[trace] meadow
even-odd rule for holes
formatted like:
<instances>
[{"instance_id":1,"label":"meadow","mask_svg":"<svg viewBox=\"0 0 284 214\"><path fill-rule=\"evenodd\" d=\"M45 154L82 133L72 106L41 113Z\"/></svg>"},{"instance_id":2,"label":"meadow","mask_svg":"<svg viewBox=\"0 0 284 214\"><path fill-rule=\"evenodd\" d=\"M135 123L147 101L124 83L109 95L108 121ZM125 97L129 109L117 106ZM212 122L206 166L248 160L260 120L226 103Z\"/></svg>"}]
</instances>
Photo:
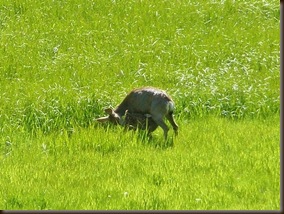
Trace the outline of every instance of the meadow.
<instances>
[{"instance_id":1,"label":"meadow","mask_svg":"<svg viewBox=\"0 0 284 214\"><path fill-rule=\"evenodd\" d=\"M87 1L77 0L46 1L30 0L2 0L0 6L0 209L88 210L280 210L280 25L279 2L254 1L214 0L169 1L165 0L115 0ZM103 108L111 106L115 107L131 89L148 85L162 88L170 94L176 105L175 117L180 128L179 136L175 137L170 129L171 140L165 144L160 127L155 133L150 141L140 132L124 132L122 127L97 124L93 119L104 115Z\"/></svg>"}]
</instances>

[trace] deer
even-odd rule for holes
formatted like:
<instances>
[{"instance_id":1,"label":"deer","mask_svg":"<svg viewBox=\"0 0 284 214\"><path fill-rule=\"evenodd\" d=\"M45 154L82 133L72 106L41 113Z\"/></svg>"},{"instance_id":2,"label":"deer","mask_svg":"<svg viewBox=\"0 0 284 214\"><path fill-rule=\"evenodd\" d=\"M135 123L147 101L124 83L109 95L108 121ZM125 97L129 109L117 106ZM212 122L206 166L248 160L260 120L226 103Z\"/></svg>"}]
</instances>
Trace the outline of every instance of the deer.
<instances>
[{"instance_id":1,"label":"deer","mask_svg":"<svg viewBox=\"0 0 284 214\"><path fill-rule=\"evenodd\" d=\"M108 121L112 123L117 125L126 126L126 122L123 118L126 113L133 114L138 114L142 115L147 116L156 123L156 128L154 124L154 126L148 130L150 132L155 130L158 126L162 128L164 133L164 139L167 140L169 128L163 119L165 118L169 121L173 128L175 135L178 135L178 126L174 119L173 114L175 109L175 105L171 97L163 90L157 88L146 86L148 87L144 87L133 89L115 109L111 108L106 108L104 111L108 116L101 117L94 120L100 122L104 122Z\"/></svg>"},{"instance_id":2,"label":"deer","mask_svg":"<svg viewBox=\"0 0 284 214\"><path fill-rule=\"evenodd\" d=\"M147 130L148 134L149 137L151 134L158 126L152 118L150 114L132 113L128 112L126 109L124 121L125 130L132 130L136 131L137 129L142 130Z\"/></svg>"}]
</instances>

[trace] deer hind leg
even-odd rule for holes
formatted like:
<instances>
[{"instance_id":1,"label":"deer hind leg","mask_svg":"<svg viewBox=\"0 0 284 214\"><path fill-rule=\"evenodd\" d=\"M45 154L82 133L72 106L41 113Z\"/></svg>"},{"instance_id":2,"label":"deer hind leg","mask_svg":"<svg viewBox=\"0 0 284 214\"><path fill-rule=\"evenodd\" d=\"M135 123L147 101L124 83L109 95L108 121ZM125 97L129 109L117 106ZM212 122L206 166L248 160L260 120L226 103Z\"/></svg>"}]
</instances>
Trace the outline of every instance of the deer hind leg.
<instances>
[{"instance_id":1,"label":"deer hind leg","mask_svg":"<svg viewBox=\"0 0 284 214\"><path fill-rule=\"evenodd\" d=\"M176 136L178 135L178 126L175 121L173 117L173 113L170 113L166 115L166 117L169 121L173 128Z\"/></svg>"},{"instance_id":2,"label":"deer hind leg","mask_svg":"<svg viewBox=\"0 0 284 214\"><path fill-rule=\"evenodd\" d=\"M156 117L158 116L152 118L156 124L162 128L164 132L164 137L166 141L167 139L167 134L169 130L168 126L166 124L163 119L164 118L160 116Z\"/></svg>"}]
</instances>

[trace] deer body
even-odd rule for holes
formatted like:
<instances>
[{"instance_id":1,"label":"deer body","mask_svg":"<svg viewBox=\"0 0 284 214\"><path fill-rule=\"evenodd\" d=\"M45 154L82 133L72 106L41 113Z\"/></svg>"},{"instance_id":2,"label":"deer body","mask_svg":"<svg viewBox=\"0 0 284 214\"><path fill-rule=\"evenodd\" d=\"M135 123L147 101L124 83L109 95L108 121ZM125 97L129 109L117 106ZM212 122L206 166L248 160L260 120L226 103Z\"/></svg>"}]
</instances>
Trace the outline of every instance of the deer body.
<instances>
[{"instance_id":1,"label":"deer body","mask_svg":"<svg viewBox=\"0 0 284 214\"><path fill-rule=\"evenodd\" d=\"M124 122L125 129L128 130L135 130L139 129L143 130L147 130L149 134L155 130L158 126L154 121L152 118L153 117L149 114L133 113L126 111Z\"/></svg>"},{"instance_id":2,"label":"deer body","mask_svg":"<svg viewBox=\"0 0 284 214\"><path fill-rule=\"evenodd\" d=\"M167 95L165 91L151 87L144 87L142 88L134 89L125 97L121 104L114 109L105 109L105 111L109 116L96 119L101 122L109 121L116 124L125 125L125 121L121 118L125 115L126 111L130 113L135 113L145 115L150 114L153 121L159 126L163 129L165 139L167 139L167 134L169 129L164 121L164 117L166 117L172 125L176 135L177 135L178 131L178 126L174 120L173 115L174 107L174 103L172 99Z\"/></svg>"}]
</instances>

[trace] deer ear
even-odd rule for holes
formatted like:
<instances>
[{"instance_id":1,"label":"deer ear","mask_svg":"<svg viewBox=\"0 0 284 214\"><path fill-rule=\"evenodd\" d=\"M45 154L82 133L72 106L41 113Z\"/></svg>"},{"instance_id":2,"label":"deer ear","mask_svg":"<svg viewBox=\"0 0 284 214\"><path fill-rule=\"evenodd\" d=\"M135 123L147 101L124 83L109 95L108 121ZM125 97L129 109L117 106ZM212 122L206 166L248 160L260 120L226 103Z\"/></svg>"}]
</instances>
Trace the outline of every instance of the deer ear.
<instances>
[{"instance_id":1,"label":"deer ear","mask_svg":"<svg viewBox=\"0 0 284 214\"><path fill-rule=\"evenodd\" d=\"M109 117L107 116L105 117L103 117L95 119L95 121L102 122L104 122L109 121Z\"/></svg>"},{"instance_id":2,"label":"deer ear","mask_svg":"<svg viewBox=\"0 0 284 214\"><path fill-rule=\"evenodd\" d=\"M106 114L111 115L113 115L114 111L112 110L114 109L108 108L104 110Z\"/></svg>"}]
</instances>

